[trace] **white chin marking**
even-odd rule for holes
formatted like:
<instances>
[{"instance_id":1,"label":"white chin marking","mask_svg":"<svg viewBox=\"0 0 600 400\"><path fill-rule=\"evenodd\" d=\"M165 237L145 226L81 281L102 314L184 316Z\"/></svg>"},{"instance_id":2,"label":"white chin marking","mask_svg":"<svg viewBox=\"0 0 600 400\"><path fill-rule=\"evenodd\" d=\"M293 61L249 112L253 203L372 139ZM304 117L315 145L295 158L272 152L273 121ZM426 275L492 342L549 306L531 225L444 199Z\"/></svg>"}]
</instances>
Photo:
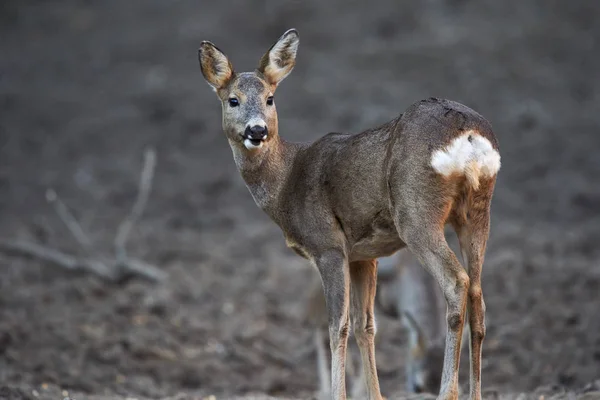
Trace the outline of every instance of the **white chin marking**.
<instances>
[{"instance_id":1,"label":"white chin marking","mask_svg":"<svg viewBox=\"0 0 600 400\"><path fill-rule=\"evenodd\" d=\"M470 174L477 170L477 176L490 177L495 176L500 168L500 155L492 146L489 140L480 135L475 131L469 131L456 138L447 146L434 152L431 159L431 164L434 170L440 174L446 176L453 174Z\"/></svg>"},{"instance_id":2,"label":"white chin marking","mask_svg":"<svg viewBox=\"0 0 600 400\"><path fill-rule=\"evenodd\" d=\"M261 140L258 145L254 145L249 139L245 139L244 142L243 141L245 147L250 150L261 148L263 144L263 141Z\"/></svg>"}]
</instances>

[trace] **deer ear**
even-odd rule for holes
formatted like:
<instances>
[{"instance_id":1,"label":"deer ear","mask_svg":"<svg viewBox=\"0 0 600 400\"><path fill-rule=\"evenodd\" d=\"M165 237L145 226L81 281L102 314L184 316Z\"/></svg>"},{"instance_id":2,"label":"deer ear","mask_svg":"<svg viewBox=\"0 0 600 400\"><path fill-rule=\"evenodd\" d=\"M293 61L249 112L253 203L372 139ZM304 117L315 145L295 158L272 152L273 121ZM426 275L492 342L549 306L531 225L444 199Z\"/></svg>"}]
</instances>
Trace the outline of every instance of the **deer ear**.
<instances>
[{"instance_id":1,"label":"deer ear","mask_svg":"<svg viewBox=\"0 0 600 400\"><path fill-rule=\"evenodd\" d=\"M279 84L292 70L295 64L296 55L299 43L299 37L298 32L294 29L290 29L283 34L279 39L260 60L258 71L263 74L268 83L275 86Z\"/></svg>"},{"instance_id":2,"label":"deer ear","mask_svg":"<svg viewBox=\"0 0 600 400\"><path fill-rule=\"evenodd\" d=\"M198 55L201 72L208 83L212 86L215 91L226 86L233 76L234 74L233 68L226 55L213 44L207 41L203 41L198 51Z\"/></svg>"}]
</instances>

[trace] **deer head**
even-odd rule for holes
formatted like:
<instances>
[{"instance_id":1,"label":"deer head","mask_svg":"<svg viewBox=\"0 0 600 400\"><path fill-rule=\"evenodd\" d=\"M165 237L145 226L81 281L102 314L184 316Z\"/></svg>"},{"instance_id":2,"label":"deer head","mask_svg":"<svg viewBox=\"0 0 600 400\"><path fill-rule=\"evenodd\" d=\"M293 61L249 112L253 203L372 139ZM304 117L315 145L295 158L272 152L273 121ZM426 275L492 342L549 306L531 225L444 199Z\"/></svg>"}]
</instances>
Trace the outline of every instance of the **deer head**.
<instances>
[{"instance_id":1,"label":"deer head","mask_svg":"<svg viewBox=\"0 0 600 400\"><path fill-rule=\"evenodd\" d=\"M274 97L275 91L280 82L291 72L295 64L296 55L299 42L297 30L291 29L284 33L260 60L258 68L253 72L235 73L231 63L222 51L208 41L202 42L199 51L199 58L200 66L203 76L216 93L222 104L222 119L223 129L234 151L243 151L245 156L249 153L262 152L269 148L270 144L276 142L278 137L278 123Z\"/></svg>"}]
</instances>

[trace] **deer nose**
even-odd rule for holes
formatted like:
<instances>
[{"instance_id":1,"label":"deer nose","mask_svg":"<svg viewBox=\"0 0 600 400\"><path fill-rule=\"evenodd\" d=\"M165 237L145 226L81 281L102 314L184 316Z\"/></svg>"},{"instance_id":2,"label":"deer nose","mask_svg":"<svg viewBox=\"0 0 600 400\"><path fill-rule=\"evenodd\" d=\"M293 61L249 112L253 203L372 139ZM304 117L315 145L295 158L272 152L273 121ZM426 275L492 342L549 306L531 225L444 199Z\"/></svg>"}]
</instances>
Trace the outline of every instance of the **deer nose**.
<instances>
[{"instance_id":1,"label":"deer nose","mask_svg":"<svg viewBox=\"0 0 600 400\"><path fill-rule=\"evenodd\" d=\"M250 126L246 127L245 131L244 136L250 139L257 140L262 140L266 138L268 132L266 127L264 126L259 125L255 125L250 127Z\"/></svg>"}]
</instances>

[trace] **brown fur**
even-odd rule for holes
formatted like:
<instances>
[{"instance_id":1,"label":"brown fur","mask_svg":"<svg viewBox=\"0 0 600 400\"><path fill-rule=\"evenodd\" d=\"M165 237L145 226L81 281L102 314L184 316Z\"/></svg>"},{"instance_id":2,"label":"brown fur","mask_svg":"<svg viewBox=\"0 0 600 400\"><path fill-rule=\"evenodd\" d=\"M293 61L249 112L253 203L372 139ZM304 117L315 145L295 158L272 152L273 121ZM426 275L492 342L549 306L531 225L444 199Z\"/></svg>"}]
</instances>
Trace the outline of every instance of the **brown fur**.
<instances>
[{"instance_id":1,"label":"brown fur","mask_svg":"<svg viewBox=\"0 0 600 400\"><path fill-rule=\"evenodd\" d=\"M226 86L231 79L234 73L232 65L220 50L210 42L205 41L201 45L199 51L200 68L206 79L212 87L219 88Z\"/></svg>"},{"instance_id":2,"label":"brown fur","mask_svg":"<svg viewBox=\"0 0 600 400\"><path fill-rule=\"evenodd\" d=\"M310 144L288 143L279 137L275 109L263 105L265 93L275 88L292 69L298 40L297 32L290 30L284 34L261 62L262 72L239 74L240 78L262 82L265 89L249 93L247 101L232 112L225 105L229 90L228 85L216 89L224 108L224 126L238 167L256 202L282 230L287 243L316 266L322 278L328 312L330 343L332 355L332 398L345 399L345 359L350 315L355 320L354 329L361 352L369 400L380 400L374 353L373 299L375 295L376 258L389 255L406 245L435 278L442 289L448 305L446 346L440 398L457 399L459 354L467 302L470 308L471 342L473 346L471 392L473 398L480 399L480 348L484 333L483 308L479 278L489 226L489 205L495 177L473 194L471 186L462 184L466 177L442 178L430 167L432 152L446 146L466 130L472 130L488 140L497 151L498 146L490 125L482 116L464 105L447 100L431 99L415 103L401 116L376 128L355 135L331 133ZM244 115L252 110L268 119L269 140L257 149L245 148L241 139ZM456 228L468 258L468 274L445 242L443 226L451 221L451 216L461 214L467 215ZM201 66L212 65L211 56L221 56L213 51L200 51ZM202 67L205 78L210 81L212 71ZM468 210L459 212L458 203Z\"/></svg>"}]
</instances>

